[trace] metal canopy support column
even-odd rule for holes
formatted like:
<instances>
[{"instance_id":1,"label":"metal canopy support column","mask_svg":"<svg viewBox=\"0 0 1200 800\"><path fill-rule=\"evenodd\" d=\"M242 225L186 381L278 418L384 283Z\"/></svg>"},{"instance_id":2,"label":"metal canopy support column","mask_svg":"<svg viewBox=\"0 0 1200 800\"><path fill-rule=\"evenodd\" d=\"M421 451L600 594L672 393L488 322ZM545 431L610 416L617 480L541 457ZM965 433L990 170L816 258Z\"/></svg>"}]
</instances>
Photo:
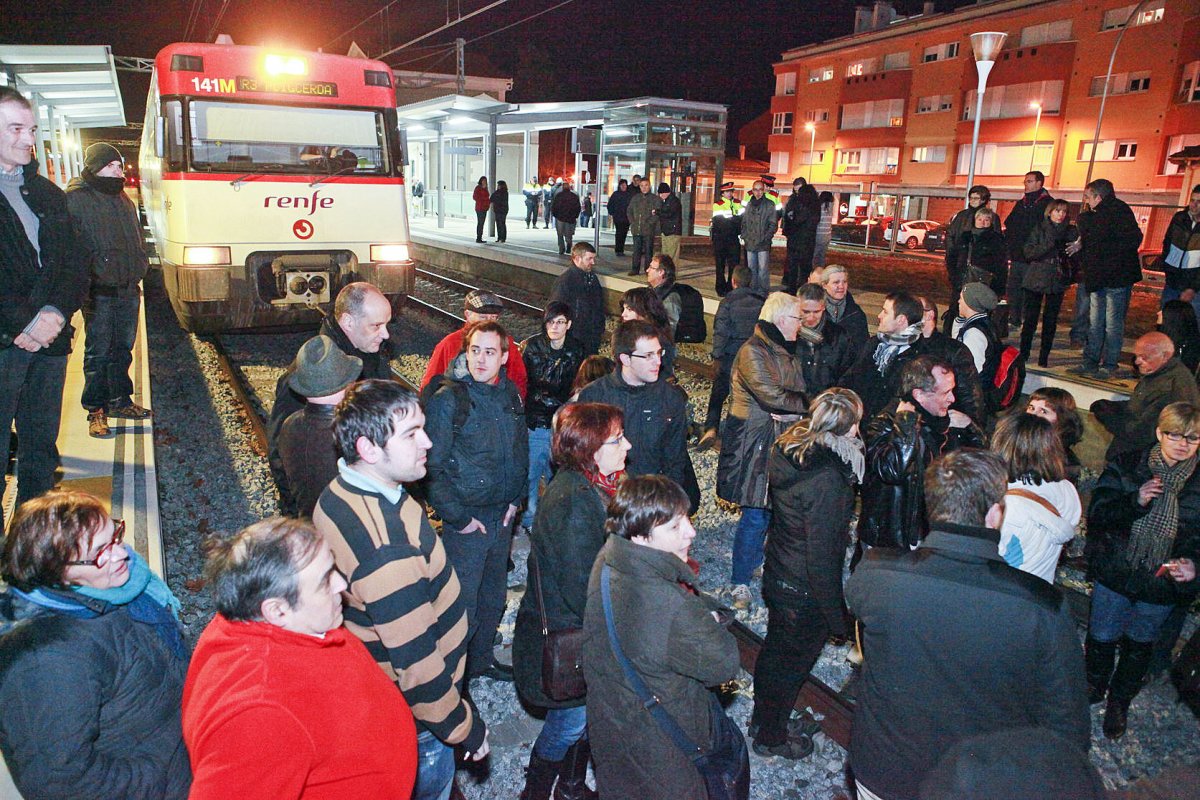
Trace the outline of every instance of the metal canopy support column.
<instances>
[{"instance_id":1,"label":"metal canopy support column","mask_svg":"<svg viewBox=\"0 0 1200 800\"><path fill-rule=\"evenodd\" d=\"M497 114L490 114L488 124L488 131L484 138L486 171L488 180L488 186L491 191L496 190L497 150ZM495 209L490 209L487 236L495 236Z\"/></svg>"},{"instance_id":2,"label":"metal canopy support column","mask_svg":"<svg viewBox=\"0 0 1200 800\"><path fill-rule=\"evenodd\" d=\"M532 174L529 169L531 141L531 132L527 129L523 131L522 149L521 172L520 181L523 190L526 181L530 180Z\"/></svg>"},{"instance_id":3,"label":"metal canopy support column","mask_svg":"<svg viewBox=\"0 0 1200 800\"><path fill-rule=\"evenodd\" d=\"M64 175L62 153L58 133L58 115L54 106L49 106L48 110L49 126L49 141L51 152L51 158L55 163L55 181L61 187L65 187L66 182Z\"/></svg>"},{"instance_id":4,"label":"metal canopy support column","mask_svg":"<svg viewBox=\"0 0 1200 800\"><path fill-rule=\"evenodd\" d=\"M82 174L83 166L83 150L81 132L80 128L74 128L72 132L74 138L75 146L73 150L73 156L76 164L77 174Z\"/></svg>"},{"instance_id":5,"label":"metal canopy support column","mask_svg":"<svg viewBox=\"0 0 1200 800\"><path fill-rule=\"evenodd\" d=\"M437 161L436 174L438 190L438 206L437 210L438 222L438 229L445 228L445 185L443 179L443 163L445 155L445 145L443 123L435 123L437 134Z\"/></svg>"},{"instance_id":6,"label":"metal canopy support column","mask_svg":"<svg viewBox=\"0 0 1200 800\"><path fill-rule=\"evenodd\" d=\"M596 190L596 196L593 207L593 245L598 254L600 247L600 234L602 218L602 213L606 206L603 201L602 188L605 184L605 164L604 147L605 127L602 122L599 132L599 140L595 180Z\"/></svg>"},{"instance_id":7,"label":"metal canopy support column","mask_svg":"<svg viewBox=\"0 0 1200 800\"><path fill-rule=\"evenodd\" d=\"M33 109L37 126L35 150L35 157L38 162L39 173L44 177L49 178L46 150L46 145L48 141L46 128L41 125L41 118L42 102L40 96L36 93L31 93L30 99Z\"/></svg>"}]
</instances>

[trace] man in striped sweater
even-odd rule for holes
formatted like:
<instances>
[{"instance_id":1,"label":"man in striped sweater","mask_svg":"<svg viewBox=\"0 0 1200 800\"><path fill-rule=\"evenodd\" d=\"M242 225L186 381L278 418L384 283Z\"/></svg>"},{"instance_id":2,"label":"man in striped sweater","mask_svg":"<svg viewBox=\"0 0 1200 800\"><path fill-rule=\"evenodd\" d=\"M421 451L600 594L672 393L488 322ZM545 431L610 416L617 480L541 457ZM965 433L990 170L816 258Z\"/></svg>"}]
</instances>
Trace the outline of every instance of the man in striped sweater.
<instances>
[{"instance_id":1,"label":"man in striped sweater","mask_svg":"<svg viewBox=\"0 0 1200 800\"><path fill-rule=\"evenodd\" d=\"M314 524L332 548L337 566L349 582L344 624L363 641L384 672L394 680L411 708L418 727L418 772L414 800L444 800L449 796L454 773L453 747L459 746L475 761L488 754L487 727L463 691L468 623L458 578L420 504L407 494L402 484L424 477L426 454L431 446L416 395L391 381L369 380L354 385L336 410L333 428L339 459L339 474L323 492L313 513Z\"/></svg>"}]
</instances>

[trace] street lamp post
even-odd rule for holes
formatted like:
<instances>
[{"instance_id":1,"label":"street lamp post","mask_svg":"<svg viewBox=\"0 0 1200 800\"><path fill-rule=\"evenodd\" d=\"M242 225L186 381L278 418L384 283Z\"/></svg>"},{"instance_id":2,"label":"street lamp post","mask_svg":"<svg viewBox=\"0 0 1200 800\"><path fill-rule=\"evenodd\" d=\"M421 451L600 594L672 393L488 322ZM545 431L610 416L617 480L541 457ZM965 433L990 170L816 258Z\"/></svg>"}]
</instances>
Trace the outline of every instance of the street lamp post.
<instances>
[{"instance_id":1,"label":"street lamp post","mask_svg":"<svg viewBox=\"0 0 1200 800\"><path fill-rule=\"evenodd\" d=\"M1040 120L1043 109L1041 103L1035 102L1030 104L1030 107L1036 109L1037 114L1036 118L1032 144L1029 171L1033 172L1036 152L1038 134L1040 126Z\"/></svg>"},{"instance_id":2,"label":"street lamp post","mask_svg":"<svg viewBox=\"0 0 1200 800\"><path fill-rule=\"evenodd\" d=\"M995 58L1002 48L1007 37L1006 32L978 32L970 35L978 75L977 96L968 178L967 182L968 204L970 187L974 182L975 168L983 101L988 77L995 63Z\"/></svg>"},{"instance_id":3,"label":"street lamp post","mask_svg":"<svg viewBox=\"0 0 1200 800\"><path fill-rule=\"evenodd\" d=\"M810 143L809 154L808 175L807 180L811 185L812 181L813 160L815 145L815 124L811 122L806 122L803 128L810 133Z\"/></svg>"}]
</instances>

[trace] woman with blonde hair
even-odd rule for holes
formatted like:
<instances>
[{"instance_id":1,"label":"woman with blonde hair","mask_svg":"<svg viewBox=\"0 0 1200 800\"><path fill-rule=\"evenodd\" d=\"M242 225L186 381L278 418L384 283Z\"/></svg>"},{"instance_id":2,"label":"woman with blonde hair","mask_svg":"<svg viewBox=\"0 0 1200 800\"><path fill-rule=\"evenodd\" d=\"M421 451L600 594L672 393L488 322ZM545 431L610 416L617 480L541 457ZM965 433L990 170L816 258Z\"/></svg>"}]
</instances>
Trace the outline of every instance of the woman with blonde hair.
<instances>
[{"instance_id":1,"label":"woman with blonde hair","mask_svg":"<svg viewBox=\"0 0 1200 800\"><path fill-rule=\"evenodd\" d=\"M775 442L769 458L771 520L765 551L763 594L769 613L766 639L755 670L755 705L749 728L755 752L764 757L806 758L814 746L807 734L788 730L788 718L801 686L830 635L846 636L842 587L843 564L850 537L850 522L854 506L855 484L862 482L865 449L857 431L864 407L855 392L837 386L819 394L811 404L811 416L790 427Z\"/></svg>"}]
</instances>

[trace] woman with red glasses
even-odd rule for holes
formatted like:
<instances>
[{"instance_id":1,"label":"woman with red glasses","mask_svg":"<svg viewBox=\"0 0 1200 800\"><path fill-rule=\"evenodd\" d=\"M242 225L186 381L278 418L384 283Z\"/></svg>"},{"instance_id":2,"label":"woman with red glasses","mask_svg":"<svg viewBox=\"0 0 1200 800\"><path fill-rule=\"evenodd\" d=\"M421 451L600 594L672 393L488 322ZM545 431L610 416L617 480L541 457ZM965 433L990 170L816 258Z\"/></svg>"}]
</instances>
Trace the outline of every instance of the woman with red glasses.
<instances>
[{"instance_id":1,"label":"woman with red glasses","mask_svg":"<svg viewBox=\"0 0 1200 800\"><path fill-rule=\"evenodd\" d=\"M180 706L189 655L176 616L180 604L140 556L124 544L125 522L112 519L98 499L83 492L56 490L22 504L14 516L0 559L0 574L7 585L0 595L0 748L18 788L26 798L185 798L190 784L190 768L181 733Z\"/></svg>"}]
</instances>

